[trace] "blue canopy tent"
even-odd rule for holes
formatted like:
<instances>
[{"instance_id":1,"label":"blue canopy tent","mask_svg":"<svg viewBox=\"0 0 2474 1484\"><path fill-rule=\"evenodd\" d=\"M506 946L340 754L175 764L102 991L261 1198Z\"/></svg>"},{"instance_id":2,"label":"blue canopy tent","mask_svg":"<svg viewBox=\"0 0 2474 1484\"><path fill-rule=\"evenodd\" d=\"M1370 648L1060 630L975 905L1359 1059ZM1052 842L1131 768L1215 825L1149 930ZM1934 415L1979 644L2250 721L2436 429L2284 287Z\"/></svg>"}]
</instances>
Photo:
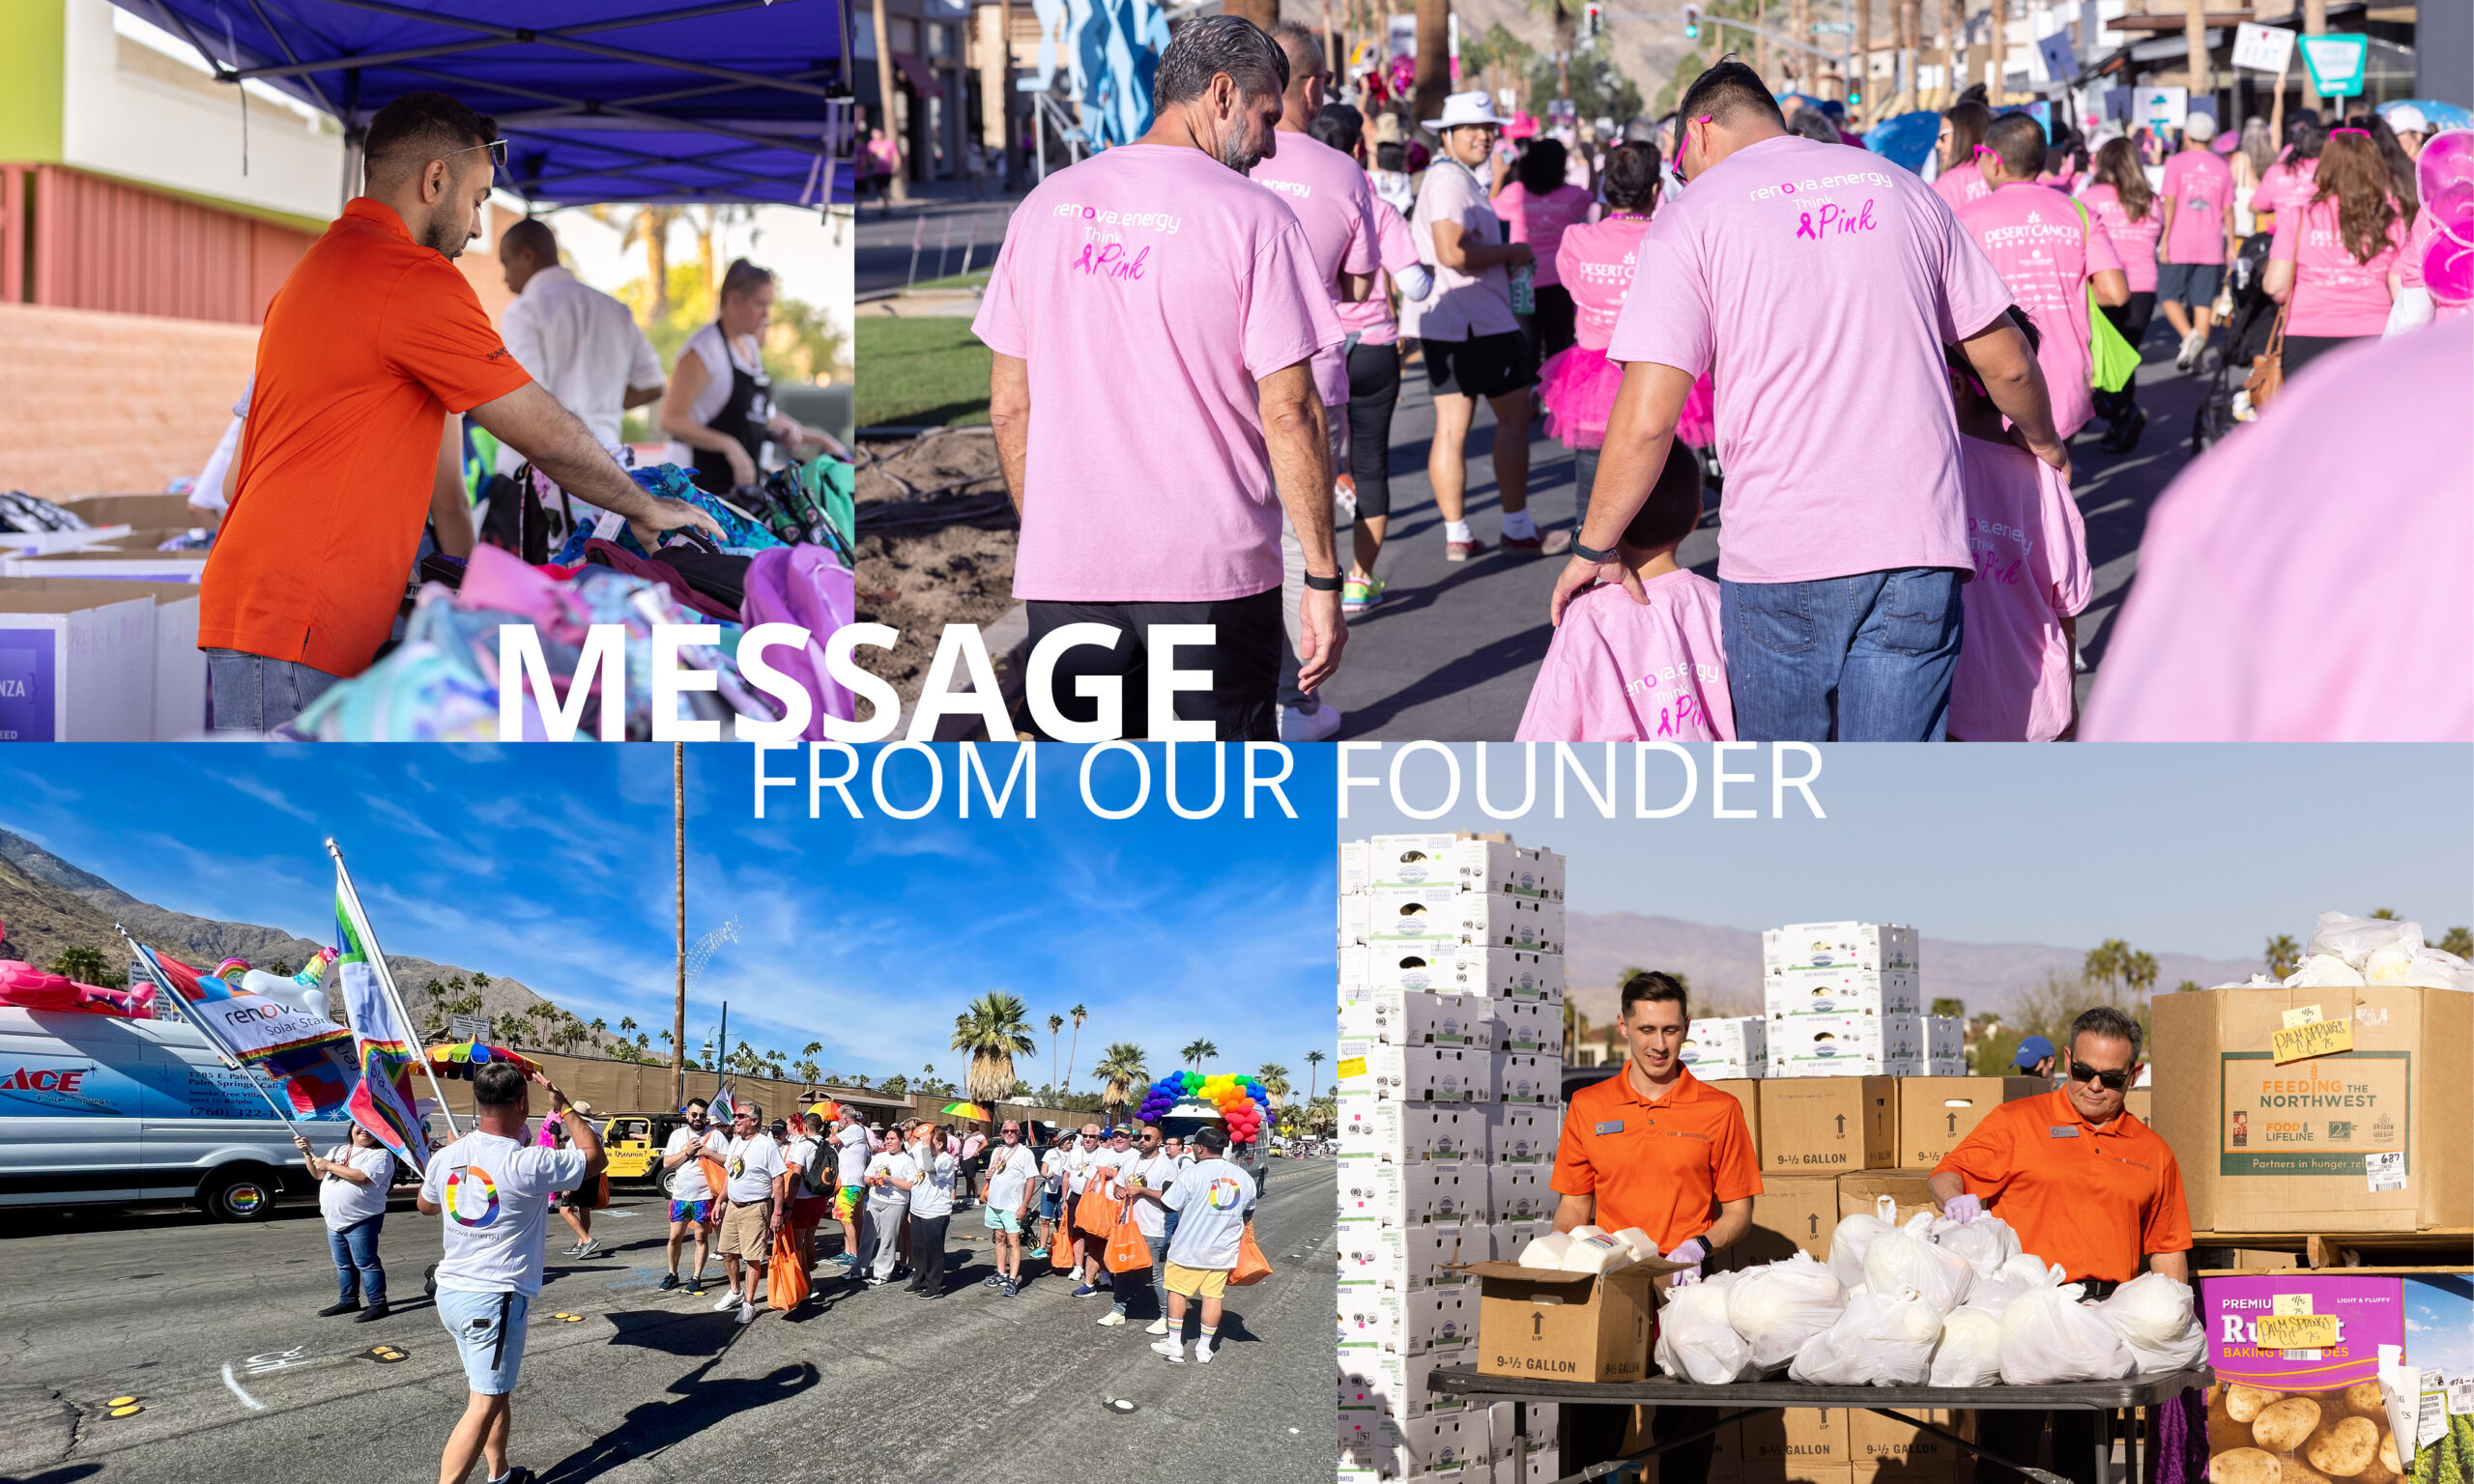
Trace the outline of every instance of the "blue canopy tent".
<instances>
[{"instance_id":1,"label":"blue canopy tent","mask_svg":"<svg viewBox=\"0 0 2474 1484\"><path fill-rule=\"evenodd\" d=\"M194 45L222 82L261 81L338 119L354 142L379 107L410 91L444 91L495 120L508 143L501 186L538 204L739 202L819 206L851 201L847 13L839 0L135 0L114 3ZM347 170L357 177L357 147Z\"/></svg>"}]
</instances>

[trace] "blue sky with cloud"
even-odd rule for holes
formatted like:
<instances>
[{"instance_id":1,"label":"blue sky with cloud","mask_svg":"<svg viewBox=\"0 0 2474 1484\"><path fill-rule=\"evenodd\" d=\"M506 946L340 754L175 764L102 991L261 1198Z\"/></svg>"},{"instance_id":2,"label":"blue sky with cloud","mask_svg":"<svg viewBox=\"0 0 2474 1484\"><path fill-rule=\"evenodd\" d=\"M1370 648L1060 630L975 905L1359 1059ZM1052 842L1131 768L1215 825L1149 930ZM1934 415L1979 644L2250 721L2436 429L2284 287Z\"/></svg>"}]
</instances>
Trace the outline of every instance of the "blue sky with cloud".
<instances>
[{"instance_id":1,"label":"blue sky with cloud","mask_svg":"<svg viewBox=\"0 0 2474 1484\"><path fill-rule=\"evenodd\" d=\"M836 1070L961 1076L961 1058L947 1048L953 1015L976 993L1002 988L1026 1000L1043 1044L1022 1070L1035 1084L1048 1078L1045 1016L1085 1005L1079 1058L1084 1082L1099 1046L1122 1039L1144 1046L1156 1076L1197 1036L1220 1046L1215 1071L1280 1062L1305 1082L1304 1051L1331 1042L1335 869L1328 783L1303 777L1289 785L1302 818L1243 818L1234 800L1209 820L1176 818L1161 801L1157 762L1150 807L1124 822L1094 818L1078 796L1079 753L1042 747L1039 819L957 818L949 762L945 804L915 822L878 816L851 821L828 795L826 817L809 821L798 790L776 791L764 821L752 818L750 752L735 747L688 750L689 940L736 916L740 940L720 948L689 1002L691 1046L730 1001L733 1038L791 1051L821 1041L820 1062ZM218 747L50 748L0 760L0 824L142 899L179 911L276 926L322 941L331 935L331 873L321 841L336 837L386 950L518 979L584 1017L669 1025L673 970L671 753L663 748ZM1093 769L1103 801L1131 793L1132 764L1116 754ZM888 768L889 797L922 797L925 766L914 754ZM1181 790L1191 805L1209 793L1190 770Z\"/></svg>"}]
</instances>

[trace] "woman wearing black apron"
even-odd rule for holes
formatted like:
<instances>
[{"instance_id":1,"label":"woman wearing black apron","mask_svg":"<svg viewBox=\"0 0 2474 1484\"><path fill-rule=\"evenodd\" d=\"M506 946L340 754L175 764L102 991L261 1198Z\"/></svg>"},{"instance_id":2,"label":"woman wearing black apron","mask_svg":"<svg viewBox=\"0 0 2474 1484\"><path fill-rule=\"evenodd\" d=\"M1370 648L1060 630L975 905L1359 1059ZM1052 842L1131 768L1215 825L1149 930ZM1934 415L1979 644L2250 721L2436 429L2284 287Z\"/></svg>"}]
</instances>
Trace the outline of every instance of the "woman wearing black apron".
<instances>
[{"instance_id":1,"label":"woman wearing black apron","mask_svg":"<svg viewBox=\"0 0 2474 1484\"><path fill-rule=\"evenodd\" d=\"M777 412L770 399L770 383L762 368L759 346L776 292L772 272L741 259L732 262L722 283L716 322L697 331L682 348L662 403L661 429L691 451L695 485L712 494L727 495L734 487L759 482L763 444L769 440L796 459L842 450L833 439Z\"/></svg>"}]
</instances>

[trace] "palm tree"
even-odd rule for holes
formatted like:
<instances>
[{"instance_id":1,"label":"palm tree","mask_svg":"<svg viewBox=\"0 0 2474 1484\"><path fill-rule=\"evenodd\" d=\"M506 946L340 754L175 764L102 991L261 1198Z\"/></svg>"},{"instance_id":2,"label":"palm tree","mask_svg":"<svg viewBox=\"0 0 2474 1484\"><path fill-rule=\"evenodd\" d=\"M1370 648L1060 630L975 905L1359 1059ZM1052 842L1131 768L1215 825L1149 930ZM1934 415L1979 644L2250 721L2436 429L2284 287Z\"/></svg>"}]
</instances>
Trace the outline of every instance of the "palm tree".
<instances>
[{"instance_id":1,"label":"palm tree","mask_svg":"<svg viewBox=\"0 0 2474 1484\"><path fill-rule=\"evenodd\" d=\"M2395 909L2388 907L2375 907L2368 914L2372 920L2390 921L2399 920L2399 915Z\"/></svg>"},{"instance_id":2,"label":"palm tree","mask_svg":"<svg viewBox=\"0 0 2474 1484\"><path fill-rule=\"evenodd\" d=\"M1309 1106L1314 1101L1319 1065L1327 1059L1326 1053L1316 1047L1308 1051L1304 1058L1309 1067Z\"/></svg>"},{"instance_id":3,"label":"palm tree","mask_svg":"<svg viewBox=\"0 0 2474 1484\"><path fill-rule=\"evenodd\" d=\"M2474 932L2463 927L2453 927L2446 930L2437 947L2460 957L2474 957Z\"/></svg>"},{"instance_id":4,"label":"palm tree","mask_svg":"<svg viewBox=\"0 0 2474 1484\"><path fill-rule=\"evenodd\" d=\"M2282 979L2291 975L2298 966L2301 951L2294 938L2288 934L2278 934L2267 939L2263 956L2266 969L2271 976Z\"/></svg>"},{"instance_id":5,"label":"palm tree","mask_svg":"<svg viewBox=\"0 0 2474 1484\"><path fill-rule=\"evenodd\" d=\"M1074 1063L1079 1057L1079 1033L1088 1013L1082 1005L1078 1004L1072 1008L1070 1014L1075 1033L1069 1051L1064 1073L1065 1089L1069 1092Z\"/></svg>"},{"instance_id":6,"label":"palm tree","mask_svg":"<svg viewBox=\"0 0 2474 1484\"><path fill-rule=\"evenodd\" d=\"M618 1030L622 1036L632 1035L638 1031L637 1023L630 1017L622 1017L618 1024Z\"/></svg>"},{"instance_id":7,"label":"palm tree","mask_svg":"<svg viewBox=\"0 0 2474 1484\"><path fill-rule=\"evenodd\" d=\"M50 966L50 972L68 977L73 981L101 985L104 985L104 977L109 971L109 961L101 950L85 945L76 945L62 950Z\"/></svg>"},{"instance_id":8,"label":"palm tree","mask_svg":"<svg viewBox=\"0 0 2474 1484\"><path fill-rule=\"evenodd\" d=\"M2132 953L2124 961L2123 978L2133 992L2135 1005L2143 1017L2144 1005L2158 975L2158 967L2152 956L2144 951Z\"/></svg>"},{"instance_id":9,"label":"palm tree","mask_svg":"<svg viewBox=\"0 0 2474 1484\"><path fill-rule=\"evenodd\" d=\"M969 1003L964 1012L957 1017L950 1048L966 1054L969 1059L964 1080L965 1090L974 1100L991 1101L1002 1099L1012 1088L1016 1080L1015 1056L1035 1054L1035 1042L1027 1029L1025 1006L1019 996L992 989Z\"/></svg>"},{"instance_id":10,"label":"palm tree","mask_svg":"<svg viewBox=\"0 0 2474 1484\"><path fill-rule=\"evenodd\" d=\"M1276 1111L1280 1108L1285 1096L1291 1089L1286 1067L1276 1063L1265 1063L1256 1070L1255 1079L1265 1090L1271 1108Z\"/></svg>"},{"instance_id":11,"label":"palm tree","mask_svg":"<svg viewBox=\"0 0 2474 1484\"><path fill-rule=\"evenodd\" d=\"M1180 1052L1181 1060L1192 1064L1196 1071L1200 1071L1204 1061L1219 1054L1216 1044L1205 1039L1198 1039L1188 1043Z\"/></svg>"},{"instance_id":12,"label":"palm tree","mask_svg":"<svg viewBox=\"0 0 2474 1484\"><path fill-rule=\"evenodd\" d=\"M1094 1069L1094 1076L1103 1083L1103 1101L1109 1114L1108 1122L1113 1126L1118 1112L1129 1102L1131 1090L1147 1082L1146 1053L1138 1044L1121 1042L1108 1044Z\"/></svg>"}]
</instances>

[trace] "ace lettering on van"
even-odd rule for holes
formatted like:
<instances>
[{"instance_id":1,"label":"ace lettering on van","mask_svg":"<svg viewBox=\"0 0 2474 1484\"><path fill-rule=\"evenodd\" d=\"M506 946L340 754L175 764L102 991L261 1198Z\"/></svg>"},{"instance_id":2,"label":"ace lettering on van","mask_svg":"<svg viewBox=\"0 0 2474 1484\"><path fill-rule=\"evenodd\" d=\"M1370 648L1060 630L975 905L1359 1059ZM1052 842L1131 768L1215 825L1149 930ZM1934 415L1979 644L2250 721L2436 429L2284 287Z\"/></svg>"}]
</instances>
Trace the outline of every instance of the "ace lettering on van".
<instances>
[{"instance_id":1,"label":"ace lettering on van","mask_svg":"<svg viewBox=\"0 0 2474 1484\"><path fill-rule=\"evenodd\" d=\"M79 1093L88 1069L29 1068L20 1066L5 1077L0 1077L0 1091L38 1092L74 1095Z\"/></svg>"}]
</instances>

